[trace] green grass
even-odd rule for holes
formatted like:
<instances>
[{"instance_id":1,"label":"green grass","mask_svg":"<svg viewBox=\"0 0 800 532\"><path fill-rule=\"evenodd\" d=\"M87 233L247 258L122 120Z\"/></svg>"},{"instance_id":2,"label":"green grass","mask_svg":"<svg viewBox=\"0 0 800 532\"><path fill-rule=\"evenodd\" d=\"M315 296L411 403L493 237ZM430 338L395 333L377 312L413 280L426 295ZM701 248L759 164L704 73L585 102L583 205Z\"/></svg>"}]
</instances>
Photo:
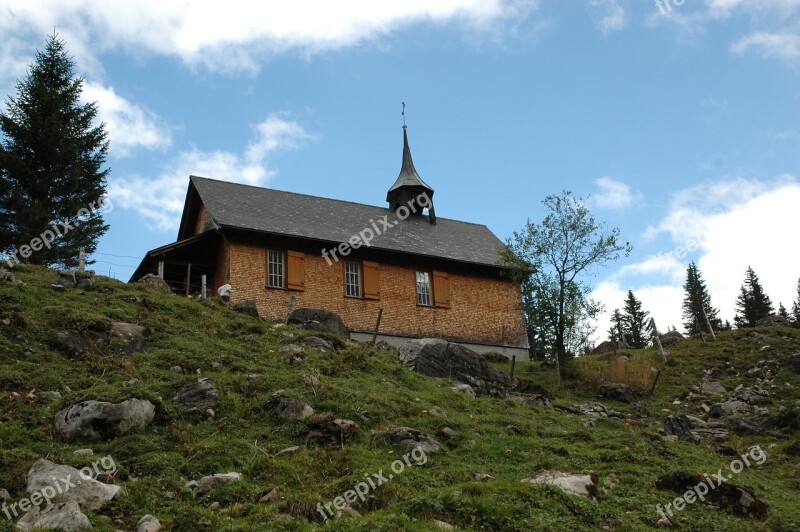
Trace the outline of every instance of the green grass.
<instances>
[{"instance_id":1,"label":"green grass","mask_svg":"<svg viewBox=\"0 0 800 532\"><path fill-rule=\"evenodd\" d=\"M278 348L311 333L238 315L221 304L156 293L107 279L99 279L96 291L52 291L55 272L27 266L13 272L26 286L0 285L0 484L17 500L25 496L25 472L39 457L79 467L110 454L119 468L117 480L128 492L95 513L87 512L96 530L132 529L138 518L150 512L171 530L434 530L434 518L468 530L641 530L653 527L658 518L654 505L670 502L677 494L655 490L654 480L671 471L684 470L700 474L728 467L730 460L699 445L661 442L656 433L668 411L699 415L699 403L684 402L689 381L699 383L704 369L723 369L726 388L756 383L746 372L756 361L770 357L783 359L800 350L800 331L792 329L758 330L770 337L758 339L741 330L723 334L717 343L687 340L671 349L666 367L650 349L628 353L634 366L657 366L663 373L653 396L641 398L651 417L638 423L603 418L593 427L583 427L583 417L498 399L471 400L450 390L451 382L420 376L403 368L390 353L352 342L341 354L318 354L308 349L303 363L289 366ZM698 503L679 513L680 530L795 530L800 528L800 465L781 451L793 440L733 436L730 444L742 452L758 443L768 454L767 462L738 474L732 482L752 488L771 507L766 521L737 518ZM134 397L151 400L157 407L156 421L144 432L100 443L63 442L53 430L53 416L59 409L84 399L119 401ZM342 517L324 524L315 506L341 495L369 474L386 471L405 450L386 444L379 432L403 424L435 435L446 426L458 431L444 451L429 456L426 465L411 467L371 493L366 502L353 504L363 518ZM58 330L104 331L112 321L129 321L151 328L146 351L126 357L89 354L74 359L52 348L52 337ZM327 412L359 423L357 439L343 446L323 447L309 441L304 423L280 420L270 412L274 399L288 394L309 402L319 414ZM622 481L616 489L600 489L596 501L569 496L555 489L519 483L540 468L596 473L601 481L612 472ZM551 366L517 361L515 376L532 380L556 394L556 404L571 405L597 400L591 378L557 382ZM196 370L213 381L222 396L212 420L202 413L185 414L170 401L180 387L199 378ZM783 367L769 409L785 406L788 417L797 414L800 378ZM187 480L227 471L241 472L245 479L195 498L184 486ZM258 503L259 497L276 486L282 497L275 503ZM302 447L294 456L274 457L275 452L295 444ZM609 358L580 361L598 373ZM306 372L319 376L319 386L309 387L302 380ZM603 401L611 409L633 412L635 406ZM495 479L480 484L472 479L475 472L489 473ZM74 456L73 450L89 447L95 451L94 457ZM13 529L0 513L0 531ZM507 425L517 425L524 434L509 434ZM183 375L168 371L176 364L188 371ZM53 399L47 391L60 391L62 399ZM101 514L119 522L104 525ZM212 502L220 502L221 510L209 509ZM434 406L443 417L431 416ZM495 364L508 372L510 364Z\"/></svg>"}]
</instances>

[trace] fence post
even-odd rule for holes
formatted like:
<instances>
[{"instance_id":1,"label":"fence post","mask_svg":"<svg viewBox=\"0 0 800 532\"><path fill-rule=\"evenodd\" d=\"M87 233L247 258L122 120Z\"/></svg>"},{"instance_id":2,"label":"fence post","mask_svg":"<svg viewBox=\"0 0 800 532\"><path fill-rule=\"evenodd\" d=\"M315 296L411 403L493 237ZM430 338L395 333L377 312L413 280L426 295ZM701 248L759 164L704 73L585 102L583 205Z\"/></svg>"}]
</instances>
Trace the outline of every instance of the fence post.
<instances>
[{"instance_id":1,"label":"fence post","mask_svg":"<svg viewBox=\"0 0 800 532\"><path fill-rule=\"evenodd\" d=\"M377 337L379 330L380 325L383 311L383 307L380 307L379 310L372 340L371 344L372 342L373 346L376 342Z\"/></svg>"},{"instance_id":2,"label":"fence post","mask_svg":"<svg viewBox=\"0 0 800 532\"><path fill-rule=\"evenodd\" d=\"M79 251L79 263L78 268L80 272L84 272L85 270L86 257L85 256L85 248L80 246Z\"/></svg>"},{"instance_id":3,"label":"fence post","mask_svg":"<svg viewBox=\"0 0 800 532\"><path fill-rule=\"evenodd\" d=\"M706 312L704 308L701 308L706 324L711 335L713 340L716 340L716 336L712 326Z\"/></svg>"},{"instance_id":4,"label":"fence post","mask_svg":"<svg viewBox=\"0 0 800 532\"><path fill-rule=\"evenodd\" d=\"M295 295L291 295L289 303L287 312L286 323L288 323L289 318L292 313L296 298Z\"/></svg>"},{"instance_id":5,"label":"fence post","mask_svg":"<svg viewBox=\"0 0 800 532\"><path fill-rule=\"evenodd\" d=\"M204 299L208 298L207 297L207 278L205 274L204 273L201 277L201 297Z\"/></svg>"},{"instance_id":6,"label":"fence post","mask_svg":"<svg viewBox=\"0 0 800 532\"><path fill-rule=\"evenodd\" d=\"M659 350L660 358L661 356L662 363L666 363L667 359L666 358L666 354L661 343L657 327L653 317L651 321L652 332L653 338Z\"/></svg>"}]
</instances>

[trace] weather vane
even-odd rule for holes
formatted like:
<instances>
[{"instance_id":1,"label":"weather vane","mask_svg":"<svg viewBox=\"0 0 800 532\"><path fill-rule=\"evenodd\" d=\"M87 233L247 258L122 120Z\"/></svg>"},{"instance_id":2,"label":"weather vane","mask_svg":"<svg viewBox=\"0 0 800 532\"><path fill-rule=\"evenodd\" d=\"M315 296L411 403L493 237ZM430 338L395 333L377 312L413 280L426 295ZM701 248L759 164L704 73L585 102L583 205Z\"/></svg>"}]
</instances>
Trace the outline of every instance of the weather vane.
<instances>
[{"instance_id":1,"label":"weather vane","mask_svg":"<svg viewBox=\"0 0 800 532\"><path fill-rule=\"evenodd\" d=\"M402 110L401 114L403 117L403 127L406 127L405 114L405 109L406 105L405 102L402 102Z\"/></svg>"}]
</instances>

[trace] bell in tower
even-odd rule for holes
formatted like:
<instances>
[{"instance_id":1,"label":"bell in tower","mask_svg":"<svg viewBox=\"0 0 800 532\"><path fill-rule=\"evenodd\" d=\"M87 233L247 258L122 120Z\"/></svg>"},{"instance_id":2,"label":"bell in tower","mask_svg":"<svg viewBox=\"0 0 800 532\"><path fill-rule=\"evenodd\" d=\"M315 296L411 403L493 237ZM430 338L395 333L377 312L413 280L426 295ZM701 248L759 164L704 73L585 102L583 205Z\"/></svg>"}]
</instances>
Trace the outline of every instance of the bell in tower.
<instances>
[{"instance_id":1,"label":"bell in tower","mask_svg":"<svg viewBox=\"0 0 800 532\"><path fill-rule=\"evenodd\" d=\"M433 202L434 191L418 174L414 166L408 142L407 126L403 125L404 146L401 171L395 182L388 191L386 201L390 204L390 208L397 213L399 209L405 206L411 216L423 216L423 210L427 208L430 223L435 224L436 220ZM399 217L404 218L409 215Z\"/></svg>"}]
</instances>

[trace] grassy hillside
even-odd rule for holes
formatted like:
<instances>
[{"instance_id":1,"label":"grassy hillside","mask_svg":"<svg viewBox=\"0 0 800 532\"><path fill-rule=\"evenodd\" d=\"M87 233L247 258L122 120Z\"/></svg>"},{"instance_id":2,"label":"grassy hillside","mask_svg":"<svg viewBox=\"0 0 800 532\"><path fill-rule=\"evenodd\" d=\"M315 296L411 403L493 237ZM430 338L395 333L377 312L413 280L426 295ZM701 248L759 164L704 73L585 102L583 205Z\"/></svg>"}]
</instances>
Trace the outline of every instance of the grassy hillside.
<instances>
[{"instance_id":1,"label":"grassy hillside","mask_svg":"<svg viewBox=\"0 0 800 532\"><path fill-rule=\"evenodd\" d=\"M800 331L788 328L726 333L715 343L687 340L673 347L654 396L641 399L642 407L601 399L608 408L631 413L645 408L649 416L635 421L603 417L590 427L587 417L505 399L469 398L451 391L452 382L420 376L404 368L390 352L351 342L339 353L317 353L306 347L302 363L290 364L280 348L312 333L251 318L214 301L201 302L100 278L94 291L54 291L55 272L27 266L13 271L26 285L0 284L0 482L15 501L25 496L26 471L40 457L79 468L109 454L117 465L116 482L128 491L96 512L85 511L96 530L132 529L141 516L152 513L170 530L437 530L434 519L468 530L647 530L660 519L654 505L669 503L677 494L654 488L656 479L669 472L712 473L732 462L701 444L662 441L657 432L669 411L701 415L700 402L685 402L690 381L700 383L704 371L717 369L727 390L755 384L757 375L747 373L760 359L784 359L800 350ZM742 452L757 444L768 454L764 464L747 468L730 481L750 488L770 506L767 518L762 521L736 517L699 503L678 513L677 528L685 530L800 530L800 466L797 458L783 452L796 439L800 376L782 366L768 408L795 422L795 431L789 440L763 436L734 437L726 444ZM157 406L156 419L145 431L102 442L64 442L54 431L53 418L57 410L86 399L118 402L131 398L148 399ZM352 504L362 517L344 516L324 523L316 505L341 495L370 474L390 471L391 464L407 450L390 444L378 433L400 425L422 430L446 445L423 465L411 466L373 491L365 502ZM152 330L145 351L124 357L91 352L74 358L53 347L53 335L61 330L106 331L113 321L135 322ZM317 411L356 421L360 431L351 443L327 446L311 442L305 422L284 420L270 412L277 397L292 396L306 401ZM551 369L523 362L516 367L516 376L536 381L556 395L555 405L568 406L597 400L590 378L556 385ZM600 486L595 500L568 495L555 488L520 483L539 469L597 473ZM221 393L212 418L205 413L184 413L171 401L177 390L201 377L209 378ZM242 473L244 479L196 497L184 486L188 480L231 471ZM661 364L652 351L630 352L631 375ZM581 362L581 374L589 376L609 371L613 363L604 357ZM277 487L279 499L260 503L262 495ZM603 485L609 473L620 479L617 488ZM282 448L301 446L294 455L275 456ZM12 524L0 513L0 530L12 530ZM95 456L76 456L75 449L92 448ZM447 426L456 432L449 440L438 435ZM475 473L487 473L494 478L481 482L474 480ZM183 374L169 370L180 365Z\"/></svg>"}]
</instances>

